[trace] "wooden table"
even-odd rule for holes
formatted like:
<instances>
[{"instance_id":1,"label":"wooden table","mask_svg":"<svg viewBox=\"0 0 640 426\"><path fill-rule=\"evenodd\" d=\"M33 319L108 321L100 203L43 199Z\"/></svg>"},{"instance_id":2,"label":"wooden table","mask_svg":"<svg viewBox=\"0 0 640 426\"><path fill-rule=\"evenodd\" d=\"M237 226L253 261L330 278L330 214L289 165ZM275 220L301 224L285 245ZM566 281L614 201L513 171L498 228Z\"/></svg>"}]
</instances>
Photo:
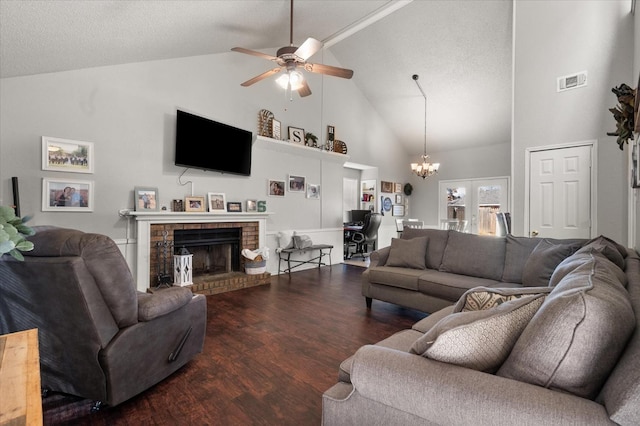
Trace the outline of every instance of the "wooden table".
<instances>
[{"instance_id":1,"label":"wooden table","mask_svg":"<svg viewBox=\"0 0 640 426\"><path fill-rule=\"evenodd\" d=\"M9 425L43 425L38 340L38 329L32 329L0 336L0 426Z\"/></svg>"}]
</instances>

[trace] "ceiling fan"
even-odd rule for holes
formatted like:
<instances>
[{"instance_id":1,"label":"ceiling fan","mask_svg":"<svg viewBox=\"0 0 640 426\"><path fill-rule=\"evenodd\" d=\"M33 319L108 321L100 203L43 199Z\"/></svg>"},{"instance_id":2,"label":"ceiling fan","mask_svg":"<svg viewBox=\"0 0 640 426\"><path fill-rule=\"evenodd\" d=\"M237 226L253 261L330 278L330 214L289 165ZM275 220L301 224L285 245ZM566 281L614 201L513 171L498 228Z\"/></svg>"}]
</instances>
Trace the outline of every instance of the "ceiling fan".
<instances>
[{"instance_id":1,"label":"ceiling fan","mask_svg":"<svg viewBox=\"0 0 640 426\"><path fill-rule=\"evenodd\" d=\"M350 79L353 75L353 70L326 65L307 62L306 60L312 56L322 48L323 43L313 38L309 38L299 47L293 46L293 0L291 0L290 13L290 45L278 49L276 56L268 55L260 52L239 47L235 47L230 50L256 56L275 62L279 66L241 83L241 86L247 87L264 79L281 72L285 72L276 80L283 88L298 92L301 97L311 95L311 91L304 77L298 69L298 67L310 72Z\"/></svg>"}]
</instances>

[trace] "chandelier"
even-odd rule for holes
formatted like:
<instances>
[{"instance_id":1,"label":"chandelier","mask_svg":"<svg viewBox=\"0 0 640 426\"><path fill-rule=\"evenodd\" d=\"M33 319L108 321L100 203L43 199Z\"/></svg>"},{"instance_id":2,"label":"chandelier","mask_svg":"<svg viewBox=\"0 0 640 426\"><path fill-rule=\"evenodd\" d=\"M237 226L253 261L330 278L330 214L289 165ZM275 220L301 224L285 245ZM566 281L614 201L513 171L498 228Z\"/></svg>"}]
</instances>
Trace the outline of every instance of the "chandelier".
<instances>
[{"instance_id":1,"label":"chandelier","mask_svg":"<svg viewBox=\"0 0 640 426\"><path fill-rule=\"evenodd\" d=\"M424 112L425 116L424 123L424 152L418 163L411 163L411 169L416 175L424 179L437 173L440 165L439 163L431 163L427 154L426 147L427 135L427 100L426 95L423 90L418 81L419 76L415 73L412 77L423 96L425 100Z\"/></svg>"}]
</instances>

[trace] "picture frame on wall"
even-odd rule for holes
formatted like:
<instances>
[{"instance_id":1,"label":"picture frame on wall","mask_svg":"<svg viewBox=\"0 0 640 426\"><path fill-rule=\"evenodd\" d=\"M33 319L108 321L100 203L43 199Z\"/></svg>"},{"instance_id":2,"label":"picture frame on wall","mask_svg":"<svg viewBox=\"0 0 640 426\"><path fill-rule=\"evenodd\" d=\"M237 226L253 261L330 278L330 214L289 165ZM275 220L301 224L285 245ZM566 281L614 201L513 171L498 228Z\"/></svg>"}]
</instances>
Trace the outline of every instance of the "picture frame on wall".
<instances>
[{"instance_id":1,"label":"picture frame on wall","mask_svg":"<svg viewBox=\"0 0 640 426\"><path fill-rule=\"evenodd\" d=\"M226 203L226 198L224 193L209 192L207 195L208 204L208 208L209 212L215 212L222 213L226 211L225 209Z\"/></svg>"},{"instance_id":2,"label":"picture frame on wall","mask_svg":"<svg viewBox=\"0 0 640 426\"><path fill-rule=\"evenodd\" d=\"M268 194L269 196L280 197L284 197L285 195L285 181L283 180L277 180L269 179L268 182Z\"/></svg>"},{"instance_id":3,"label":"picture frame on wall","mask_svg":"<svg viewBox=\"0 0 640 426\"><path fill-rule=\"evenodd\" d=\"M71 172L72 173L93 173L94 167L93 143L73 140L42 136L42 170Z\"/></svg>"},{"instance_id":4,"label":"picture frame on wall","mask_svg":"<svg viewBox=\"0 0 640 426\"><path fill-rule=\"evenodd\" d=\"M308 185L307 183L306 194L306 198L311 199L319 199L320 197L320 185L318 184L313 184L309 183Z\"/></svg>"},{"instance_id":5,"label":"picture frame on wall","mask_svg":"<svg viewBox=\"0 0 640 426\"><path fill-rule=\"evenodd\" d=\"M242 212L242 204L239 202L228 202L227 205L227 212Z\"/></svg>"},{"instance_id":6,"label":"picture frame on wall","mask_svg":"<svg viewBox=\"0 0 640 426\"><path fill-rule=\"evenodd\" d=\"M293 143L304 145L305 141L305 133L304 129L290 126L288 128L289 140L292 144Z\"/></svg>"},{"instance_id":7,"label":"picture frame on wall","mask_svg":"<svg viewBox=\"0 0 640 426\"><path fill-rule=\"evenodd\" d=\"M42 183L42 211L84 212L93 212L94 188L94 182L82 180L43 178Z\"/></svg>"},{"instance_id":8,"label":"picture frame on wall","mask_svg":"<svg viewBox=\"0 0 640 426\"><path fill-rule=\"evenodd\" d=\"M404 205L394 205L393 208L392 212L392 216L405 216L405 209Z\"/></svg>"},{"instance_id":9,"label":"picture frame on wall","mask_svg":"<svg viewBox=\"0 0 640 426\"><path fill-rule=\"evenodd\" d=\"M186 196L185 199L185 212L205 212L205 196Z\"/></svg>"},{"instance_id":10,"label":"picture frame on wall","mask_svg":"<svg viewBox=\"0 0 640 426\"><path fill-rule=\"evenodd\" d=\"M246 203L246 211L249 212L257 212L257 201L255 200L247 200Z\"/></svg>"},{"instance_id":11,"label":"picture frame on wall","mask_svg":"<svg viewBox=\"0 0 640 426\"><path fill-rule=\"evenodd\" d=\"M381 181L381 192L388 193L393 193L394 191L394 184L393 182Z\"/></svg>"},{"instance_id":12,"label":"picture frame on wall","mask_svg":"<svg viewBox=\"0 0 640 426\"><path fill-rule=\"evenodd\" d=\"M402 192L402 184L400 183L394 183L394 191L395 193L399 193Z\"/></svg>"},{"instance_id":13,"label":"picture frame on wall","mask_svg":"<svg viewBox=\"0 0 640 426\"><path fill-rule=\"evenodd\" d=\"M402 204L402 195L400 194L396 194L395 199L395 203L398 204Z\"/></svg>"},{"instance_id":14,"label":"picture frame on wall","mask_svg":"<svg viewBox=\"0 0 640 426\"><path fill-rule=\"evenodd\" d=\"M306 181L306 177L303 176L289 175L288 182L289 180L289 186L288 188L289 192L299 192L304 193L305 191Z\"/></svg>"},{"instance_id":15,"label":"picture frame on wall","mask_svg":"<svg viewBox=\"0 0 640 426\"><path fill-rule=\"evenodd\" d=\"M159 211L159 201L158 190L157 188L136 186L134 189L134 211Z\"/></svg>"}]
</instances>

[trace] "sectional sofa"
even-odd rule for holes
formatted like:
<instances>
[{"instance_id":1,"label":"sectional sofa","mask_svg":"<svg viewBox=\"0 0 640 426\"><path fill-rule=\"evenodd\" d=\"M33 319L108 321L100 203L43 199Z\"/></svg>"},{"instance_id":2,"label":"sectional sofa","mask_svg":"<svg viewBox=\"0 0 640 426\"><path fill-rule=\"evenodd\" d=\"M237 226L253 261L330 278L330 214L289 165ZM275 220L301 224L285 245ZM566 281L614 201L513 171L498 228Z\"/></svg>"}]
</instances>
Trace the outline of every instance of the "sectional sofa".
<instances>
[{"instance_id":1,"label":"sectional sofa","mask_svg":"<svg viewBox=\"0 0 640 426\"><path fill-rule=\"evenodd\" d=\"M524 249L529 242L517 239L505 242L503 267L476 269L477 278L488 285L463 289L473 284L460 273L462 269L429 276L399 271L397 277L402 282L397 293L381 291L382 280L391 281L391 276L376 277L375 269L394 262L394 245L375 260L362 287L370 297L391 299L428 310L454 298L455 291L462 293L454 304L433 312L410 329L403 330L375 344L364 346L340 365L337 383L323 394L323 425L555 425L640 425L640 259L637 253L603 237L579 244L576 252L562 259L547 278L541 266L549 266L553 246L564 245L574 250L576 242L537 240L533 250ZM494 241L466 238L467 242L474 241L473 257L449 259L446 248L439 268L469 268L481 261L500 257ZM513 263L509 257L534 256L538 250L547 254L538 262L538 269L526 267L528 260ZM386 266L425 272L415 256L413 266ZM536 277L547 280L542 286L529 286ZM478 250L480 242L486 241L492 249ZM434 260L435 253L426 252L425 263ZM427 281L432 283L433 291L424 292ZM447 237L456 244L458 235L450 233ZM445 286L454 282L457 277L462 284ZM419 300L412 304L410 295Z\"/></svg>"}]
</instances>

